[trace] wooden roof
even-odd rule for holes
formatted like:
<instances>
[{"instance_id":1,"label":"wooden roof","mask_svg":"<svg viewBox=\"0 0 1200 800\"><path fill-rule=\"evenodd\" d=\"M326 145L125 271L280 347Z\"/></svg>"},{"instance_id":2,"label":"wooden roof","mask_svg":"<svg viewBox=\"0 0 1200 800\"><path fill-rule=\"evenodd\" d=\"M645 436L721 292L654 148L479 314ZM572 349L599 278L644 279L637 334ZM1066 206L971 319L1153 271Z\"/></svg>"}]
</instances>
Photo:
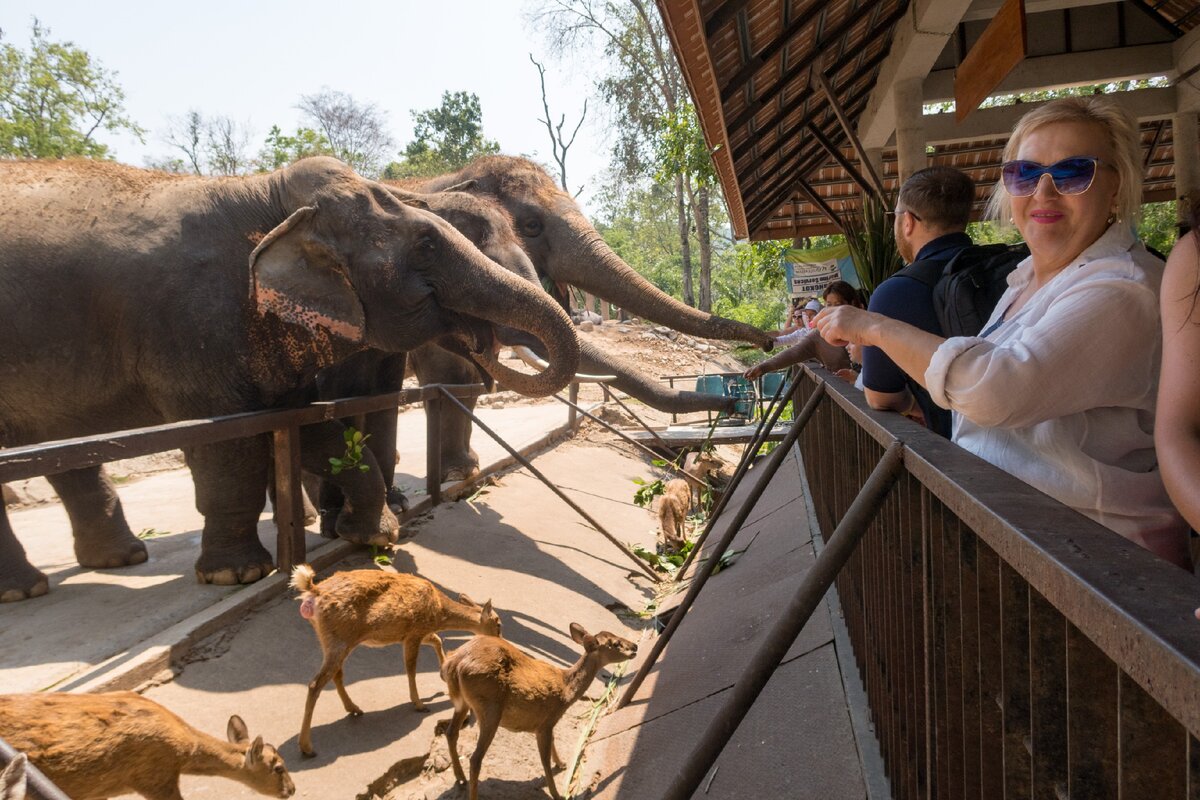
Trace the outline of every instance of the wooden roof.
<instances>
[{"instance_id":1,"label":"wooden roof","mask_svg":"<svg viewBox=\"0 0 1200 800\"><path fill-rule=\"evenodd\" d=\"M837 233L826 211L842 215L860 207L859 182L869 180L821 85L823 76L852 126L867 106L910 0L658 0L659 8L697 108L738 237L759 240ZM1128 0L1095 6L1050 11L1030 16L1030 57L1169 42L1200 24L1200 4L1193 0ZM998 177L1004 135L932 144L928 163L958 167L976 179L979 209ZM1147 202L1174 198L1170 119L1163 117L1143 121ZM950 71L957 66L986 25L986 19L961 21L933 68ZM895 149L884 147L882 180L888 192L897 189Z\"/></svg>"}]
</instances>

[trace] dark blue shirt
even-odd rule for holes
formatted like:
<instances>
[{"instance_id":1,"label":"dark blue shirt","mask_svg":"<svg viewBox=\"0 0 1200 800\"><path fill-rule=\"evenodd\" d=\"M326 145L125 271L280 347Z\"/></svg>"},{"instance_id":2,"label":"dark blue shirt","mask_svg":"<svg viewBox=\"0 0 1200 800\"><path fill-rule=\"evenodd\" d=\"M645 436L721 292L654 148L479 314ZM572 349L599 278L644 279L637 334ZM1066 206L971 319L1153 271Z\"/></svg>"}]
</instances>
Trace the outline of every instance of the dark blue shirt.
<instances>
[{"instance_id":1,"label":"dark blue shirt","mask_svg":"<svg viewBox=\"0 0 1200 800\"><path fill-rule=\"evenodd\" d=\"M935 312L931 288L917 279L902 275L895 275L881 283L870 296L869 310L912 325L920 329L940 336L944 335ZM907 387L913 392L930 428L948 439L951 433L951 416L949 411L934 404L927 391L905 373L878 347L864 347L862 373L864 386L876 392L891 393L901 392ZM965 233L959 232L942 236L930 241L917 253L916 261L934 261L947 262L962 249L973 243Z\"/></svg>"}]
</instances>

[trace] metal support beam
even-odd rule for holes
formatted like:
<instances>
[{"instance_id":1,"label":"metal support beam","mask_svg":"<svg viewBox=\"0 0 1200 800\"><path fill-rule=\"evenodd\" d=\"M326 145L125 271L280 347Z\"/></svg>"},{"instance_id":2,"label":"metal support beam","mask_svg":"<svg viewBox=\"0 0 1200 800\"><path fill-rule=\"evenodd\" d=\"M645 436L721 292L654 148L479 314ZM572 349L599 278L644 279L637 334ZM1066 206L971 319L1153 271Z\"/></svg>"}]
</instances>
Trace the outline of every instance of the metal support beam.
<instances>
[{"instance_id":1,"label":"metal support beam","mask_svg":"<svg viewBox=\"0 0 1200 800\"><path fill-rule=\"evenodd\" d=\"M662 456L641 443L633 439L625 433L612 425L587 411L573 402L556 393L553 397L571 408L572 413L577 413L595 422L624 440L655 460L661 460ZM680 474L685 474L681 467L676 466L673 462L668 462L674 471ZM675 453L674 449L670 448L651 431L652 435L671 453Z\"/></svg>"},{"instance_id":2,"label":"metal support beam","mask_svg":"<svg viewBox=\"0 0 1200 800\"><path fill-rule=\"evenodd\" d=\"M472 419L473 423L500 445L523 467L550 489L558 497L581 516L585 521L614 545L647 576L655 583L661 582L660 576L653 572L647 563L634 554L630 549L617 539L589 514L568 497L527 459L514 449L496 433L448 392L443 391L445 399L463 413Z\"/></svg>"},{"instance_id":3,"label":"metal support beam","mask_svg":"<svg viewBox=\"0 0 1200 800\"><path fill-rule=\"evenodd\" d=\"M824 384L820 384L799 416L793 421L791 429L783 441L772 453L769 461L764 467L756 483L716 546L709 551L717 558L724 553L746 520L814 412L824 392ZM618 703L617 708L623 708L631 701L691 607L713 573L712 568L702 568L696 570L687 594L681 603L672 614L667 627L659 637ZM712 529L711 519L705 534ZM693 548L693 553L699 549L699 542ZM726 490L726 497L731 496L732 490Z\"/></svg>"},{"instance_id":4,"label":"metal support beam","mask_svg":"<svg viewBox=\"0 0 1200 800\"><path fill-rule=\"evenodd\" d=\"M653 437L666 452L676 454L676 450L667 443L642 419L627 405L622 401L614 390L608 396L628 414L648 433Z\"/></svg>"},{"instance_id":5,"label":"metal support beam","mask_svg":"<svg viewBox=\"0 0 1200 800\"><path fill-rule=\"evenodd\" d=\"M31 762L27 762L25 769L28 796L33 800L72 800ZM0 771L16 758L18 753L9 743L0 738Z\"/></svg>"},{"instance_id":6,"label":"metal support beam","mask_svg":"<svg viewBox=\"0 0 1200 800\"><path fill-rule=\"evenodd\" d=\"M427 434L426 447L426 490L434 506L440 504L441 500L442 466L441 459L442 441L442 431L441 418L443 413L443 402L436 397L430 397L424 401ZM460 405L466 414L465 406Z\"/></svg>"},{"instance_id":7,"label":"metal support beam","mask_svg":"<svg viewBox=\"0 0 1200 800\"><path fill-rule=\"evenodd\" d=\"M727 696L726 700L685 762L663 800L687 800L691 798L786 655L789 649L854 551L901 472L903 464L903 443L896 441L888 448L808 572L787 607L778 613L776 623Z\"/></svg>"}]
</instances>

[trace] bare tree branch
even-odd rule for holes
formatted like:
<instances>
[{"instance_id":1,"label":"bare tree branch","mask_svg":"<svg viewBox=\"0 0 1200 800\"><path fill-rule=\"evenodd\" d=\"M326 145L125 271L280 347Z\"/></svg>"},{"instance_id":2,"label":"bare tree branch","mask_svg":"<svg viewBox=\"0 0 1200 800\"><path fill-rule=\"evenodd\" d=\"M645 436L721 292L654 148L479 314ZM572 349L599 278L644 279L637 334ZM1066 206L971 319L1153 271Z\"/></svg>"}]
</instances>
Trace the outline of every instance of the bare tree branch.
<instances>
[{"instance_id":1,"label":"bare tree branch","mask_svg":"<svg viewBox=\"0 0 1200 800\"><path fill-rule=\"evenodd\" d=\"M530 53L529 58L538 71L541 89L541 94L545 117L538 120L546 126L552 145L552 153L560 173L560 184L564 191L569 192L567 177L566 160L568 150L574 142L577 134L586 116L587 110L587 102L585 98L580 118L568 141L563 138L563 127L565 123L565 114L561 116L557 126L552 125L545 84L545 69ZM575 196L583 191L582 185Z\"/></svg>"}]
</instances>

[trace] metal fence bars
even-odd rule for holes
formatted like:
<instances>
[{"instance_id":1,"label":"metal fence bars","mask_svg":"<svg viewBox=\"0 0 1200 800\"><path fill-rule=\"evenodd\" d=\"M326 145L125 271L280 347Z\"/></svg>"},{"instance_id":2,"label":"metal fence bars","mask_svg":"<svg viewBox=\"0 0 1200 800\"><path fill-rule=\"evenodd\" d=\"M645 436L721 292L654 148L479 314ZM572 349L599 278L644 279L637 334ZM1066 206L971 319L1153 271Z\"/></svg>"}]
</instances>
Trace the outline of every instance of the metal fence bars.
<instances>
[{"instance_id":1,"label":"metal fence bars","mask_svg":"<svg viewBox=\"0 0 1200 800\"><path fill-rule=\"evenodd\" d=\"M813 419L800 436L800 450L822 535L828 539L888 446L904 441L904 469L836 584L894 798L912 798L1087 798L1199 798L1200 790L1200 624L1191 613L1200 602L1200 581L926 430L895 415L869 412L860 393L830 379ZM806 368L799 395L811 395L826 372Z\"/></svg>"}]
</instances>

